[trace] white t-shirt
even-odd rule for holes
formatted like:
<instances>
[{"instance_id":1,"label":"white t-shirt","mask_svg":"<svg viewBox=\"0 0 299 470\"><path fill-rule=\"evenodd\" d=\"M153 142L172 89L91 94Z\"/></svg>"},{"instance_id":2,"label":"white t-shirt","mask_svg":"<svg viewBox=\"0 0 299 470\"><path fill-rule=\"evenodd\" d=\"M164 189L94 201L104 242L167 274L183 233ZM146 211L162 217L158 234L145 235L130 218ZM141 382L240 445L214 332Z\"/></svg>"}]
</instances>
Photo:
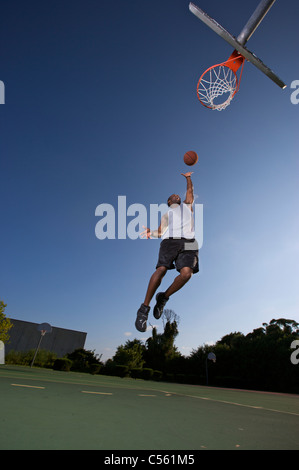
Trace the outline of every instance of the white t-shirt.
<instances>
[{"instance_id":1,"label":"white t-shirt","mask_svg":"<svg viewBox=\"0 0 299 470\"><path fill-rule=\"evenodd\" d=\"M162 239L171 238L178 238L195 239L194 216L191 210L191 206L184 203L182 203L179 205L175 204L171 206L168 212L168 226L166 230L162 235Z\"/></svg>"}]
</instances>

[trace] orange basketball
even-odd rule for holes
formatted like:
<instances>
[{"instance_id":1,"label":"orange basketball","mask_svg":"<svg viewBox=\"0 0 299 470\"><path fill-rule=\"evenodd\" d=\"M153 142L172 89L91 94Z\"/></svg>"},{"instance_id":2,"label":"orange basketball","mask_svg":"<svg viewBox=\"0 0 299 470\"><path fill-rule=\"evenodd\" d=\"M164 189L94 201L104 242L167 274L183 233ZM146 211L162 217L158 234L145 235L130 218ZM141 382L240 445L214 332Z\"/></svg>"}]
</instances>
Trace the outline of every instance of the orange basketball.
<instances>
[{"instance_id":1,"label":"orange basketball","mask_svg":"<svg viewBox=\"0 0 299 470\"><path fill-rule=\"evenodd\" d=\"M189 166L195 165L196 164L198 160L198 156L196 152L194 151L189 151L185 153L184 158L184 163Z\"/></svg>"}]
</instances>

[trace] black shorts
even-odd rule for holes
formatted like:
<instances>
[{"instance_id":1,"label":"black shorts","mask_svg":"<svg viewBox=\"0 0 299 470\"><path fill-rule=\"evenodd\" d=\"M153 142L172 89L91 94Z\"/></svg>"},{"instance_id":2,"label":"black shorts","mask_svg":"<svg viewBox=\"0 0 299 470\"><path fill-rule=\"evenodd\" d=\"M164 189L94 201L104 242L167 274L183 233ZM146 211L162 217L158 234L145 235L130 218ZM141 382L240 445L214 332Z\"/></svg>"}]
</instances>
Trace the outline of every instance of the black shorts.
<instances>
[{"instance_id":1,"label":"black shorts","mask_svg":"<svg viewBox=\"0 0 299 470\"><path fill-rule=\"evenodd\" d=\"M193 273L197 273L199 270L198 255L198 251L197 244L196 240L190 240L182 238L180 239L169 238L163 240L160 246L158 264L157 262L156 268L163 266L170 270L171 269L175 269L179 271L184 267L190 267L193 271Z\"/></svg>"}]
</instances>

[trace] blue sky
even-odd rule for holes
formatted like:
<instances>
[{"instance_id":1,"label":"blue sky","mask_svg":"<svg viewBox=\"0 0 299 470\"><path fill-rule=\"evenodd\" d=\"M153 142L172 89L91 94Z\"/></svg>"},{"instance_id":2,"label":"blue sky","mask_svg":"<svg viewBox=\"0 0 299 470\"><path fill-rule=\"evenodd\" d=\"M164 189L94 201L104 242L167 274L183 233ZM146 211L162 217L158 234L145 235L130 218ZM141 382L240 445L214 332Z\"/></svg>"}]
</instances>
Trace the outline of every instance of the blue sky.
<instances>
[{"instance_id":1,"label":"blue sky","mask_svg":"<svg viewBox=\"0 0 299 470\"><path fill-rule=\"evenodd\" d=\"M1 3L0 36L0 79L5 83L5 105L0 105L0 188L1 246L0 296L8 305L6 313L13 318L88 332L85 348L93 349L105 359L112 357L117 346L133 338L146 339L151 333L139 334L134 327L136 312L144 298L149 278L155 268L160 240L99 240L95 235L96 207L104 202L117 207L117 196L126 195L128 205L139 203L145 206L164 203L171 193L185 194L185 180L179 173L188 170L182 159L186 150L197 150L200 162L194 167L194 190L204 210L203 245L200 255L201 270L167 305L181 317L176 345L185 356L202 344L215 342L232 331L249 332L274 318L283 317L299 320L298 128L299 106L291 103L291 82L299 79L299 69L297 57L299 3L289 0L278 0L248 43L248 48L254 52L284 80L289 87L283 91L249 63L245 64L240 90L229 107L223 112L211 111L201 106L196 96L197 79L207 67L227 59L233 49L189 12L188 1L182 0L127 0L53 0L35 1L8 0ZM258 4L257 0L236 1L202 0L194 2L236 36ZM166 289L176 275L172 270L163 281L162 290ZM162 333L162 326L150 316L150 320Z\"/></svg>"}]
</instances>

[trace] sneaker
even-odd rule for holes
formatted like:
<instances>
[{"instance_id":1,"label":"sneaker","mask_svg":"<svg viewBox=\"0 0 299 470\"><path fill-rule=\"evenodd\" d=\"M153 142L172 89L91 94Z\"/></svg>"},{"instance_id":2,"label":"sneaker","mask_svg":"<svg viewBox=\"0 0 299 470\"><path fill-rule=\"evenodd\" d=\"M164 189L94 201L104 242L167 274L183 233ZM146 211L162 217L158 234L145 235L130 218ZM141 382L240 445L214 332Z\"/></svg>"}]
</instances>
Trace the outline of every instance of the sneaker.
<instances>
[{"instance_id":1,"label":"sneaker","mask_svg":"<svg viewBox=\"0 0 299 470\"><path fill-rule=\"evenodd\" d=\"M161 316L163 312L164 307L169 298L167 298L163 292L161 292L156 295L156 304L153 311L153 314L156 319L160 319Z\"/></svg>"},{"instance_id":2,"label":"sneaker","mask_svg":"<svg viewBox=\"0 0 299 470\"><path fill-rule=\"evenodd\" d=\"M137 317L135 322L135 326L137 330L141 332L145 332L147 328L147 324L148 314L150 310L150 307L143 304L142 303L138 311L137 312Z\"/></svg>"}]
</instances>

